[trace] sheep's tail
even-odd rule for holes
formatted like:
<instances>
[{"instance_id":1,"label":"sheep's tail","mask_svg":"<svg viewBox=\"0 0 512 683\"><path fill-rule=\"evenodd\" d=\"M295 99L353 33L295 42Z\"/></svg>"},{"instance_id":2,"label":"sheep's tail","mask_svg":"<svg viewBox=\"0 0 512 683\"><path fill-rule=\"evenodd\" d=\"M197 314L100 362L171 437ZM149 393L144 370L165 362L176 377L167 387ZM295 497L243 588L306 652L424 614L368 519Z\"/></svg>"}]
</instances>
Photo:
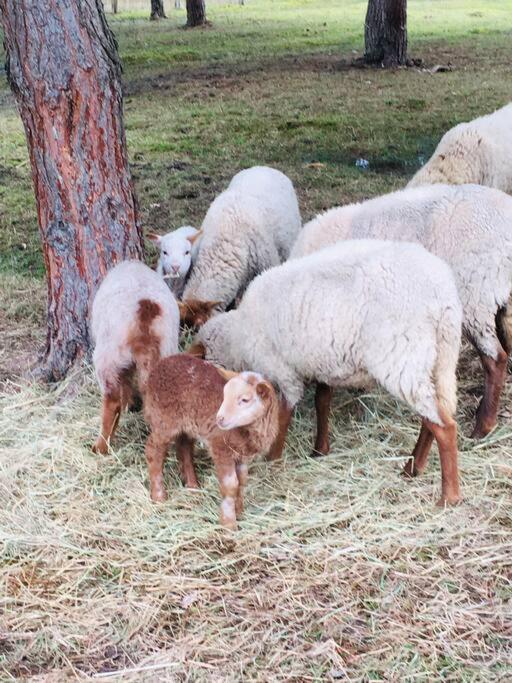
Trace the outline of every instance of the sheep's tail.
<instances>
[{"instance_id":1,"label":"sheep's tail","mask_svg":"<svg viewBox=\"0 0 512 683\"><path fill-rule=\"evenodd\" d=\"M162 315L162 310L159 304L154 301L147 299L140 300L136 319L129 337L128 343L132 352L137 370L139 391L144 394L149 376L152 369L160 359L160 338L152 329L152 325L155 320Z\"/></svg>"},{"instance_id":2,"label":"sheep's tail","mask_svg":"<svg viewBox=\"0 0 512 683\"><path fill-rule=\"evenodd\" d=\"M456 369L460 350L461 328L461 313L451 308L446 308L439 323L437 338L437 357L434 369L434 379L440 416L442 420L443 414L451 417L455 415L457 403L457 392Z\"/></svg>"}]
</instances>

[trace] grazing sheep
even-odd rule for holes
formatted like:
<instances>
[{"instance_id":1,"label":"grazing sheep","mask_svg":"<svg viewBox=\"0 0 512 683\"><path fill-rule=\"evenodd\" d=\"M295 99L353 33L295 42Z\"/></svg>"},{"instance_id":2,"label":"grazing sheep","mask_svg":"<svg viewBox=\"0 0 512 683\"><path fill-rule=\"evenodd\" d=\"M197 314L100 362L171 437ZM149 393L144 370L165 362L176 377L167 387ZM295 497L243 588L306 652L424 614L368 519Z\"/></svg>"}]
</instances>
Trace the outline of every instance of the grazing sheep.
<instances>
[{"instance_id":1,"label":"grazing sheep","mask_svg":"<svg viewBox=\"0 0 512 683\"><path fill-rule=\"evenodd\" d=\"M449 130L442 138L431 158L413 177L407 186L410 187L437 183L456 184L474 183L488 186L512 193L512 103L494 112L466 123L462 123Z\"/></svg>"},{"instance_id":2,"label":"grazing sheep","mask_svg":"<svg viewBox=\"0 0 512 683\"><path fill-rule=\"evenodd\" d=\"M251 372L229 373L204 361L185 354L162 359L150 373L145 400L145 417L151 429L146 448L152 501L164 501L167 496L163 482L163 464L170 443L176 440L177 455L184 482L195 489L198 485L193 463L194 439L200 439L205 442L214 461L223 499L220 516L221 524L231 528L236 528L236 520L243 510L243 493L247 480L247 463L259 453L268 451L277 436L279 404L274 388L261 375Z\"/></svg>"},{"instance_id":3,"label":"grazing sheep","mask_svg":"<svg viewBox=\"0 0 512 683\"><path fill-rule=\"evenodd\" d=\"M447 262L453 269L463 309L463 330L480 355L485 375L484 393L477 412L473 437L479 438L489 433L496 425L500 397L506 374L507 358L512 342L512 321L509 301L512 290L512 198L497 190L476 185L448 186L444 184L425 187L408 189L382 196L362 203L331 209L304 226L292 251L291 258L300 257L342 240L371 238L420 242L427 249Z\"/></svg>"},{"instance_id":4,"label":"grazing sheep","mask_svg":"<svg viewBox=\"0 0 512 683\"><path fill-rule=\"evenodd\" d=\"M262 274L250 285L237 309L212 318L200 330L189 352L236 370L254 368L279 387L286 402L281 411L280 431L274 447L274 458L283 445L292 410L302 396L304 381L315 380L318 384L316 402L318 426L315 449L319 453L328 453L328 415L331 387L364 385L376 381L419 413L423 420L420 436L407 472L415 475L423 470L433 437L438 441L442 472L442 503L456 503L459 499L455 413L456 403L456 366L459 352L462 312L452 274L447 265L418 245L370 240L355 240L342 243L304 258L293 260Z\"/></svg>"},{"instance_id":5,"label":"grazing sheep","mask_svg":"<svg viewBox=\"0 0 512 683\"><path fill-rule=\"evenodd\" d=\"M197 242L201 234L199 230L191 226L184 226L162 236L155 233L149 233L147 237L159 247L160 253L156 272L167 281L173 294L177 297L181 297L192 262L197 252Z\"/></svg>"},{"instance_id":6,"label":"grazing sheep","mask_svg":"<svg viewBox=\"0 0 512 683\"><path fill-rule=\"evenodd\" d=\"M301 220L295 191L290 180L282 172L266 167L253 167L235 175L226 191L219 195L210 206L203 223L200 249L191 271L183 296L189 323L199 325L205 313L205 302L216 302L206 309L206 316L210 316L214 308L224 310L239 297L253 278L263 271L280 263L286 259L301 227Z\"/></svg>"},{"instance_id":7,"label":"grazing sheep","mask_svg":"<svg viewBox=\"0 0 512 683\"><path fill-rule=\"evenodd\" d=\"M93 448L96 453L107 453L110 440L114 434L122 409L131 406L135 399L133 381L136 374L138 391L143 394L149 373L154 364L162 357L176 353L178 348L179 322L179 312L175 299L161 278L152 270L139 261L124 261L110 270L98 289L93 303L91 324L92 334L95 344L93 359L98 381L103 397L101 432Z\"/></svg>"}]
</instances>

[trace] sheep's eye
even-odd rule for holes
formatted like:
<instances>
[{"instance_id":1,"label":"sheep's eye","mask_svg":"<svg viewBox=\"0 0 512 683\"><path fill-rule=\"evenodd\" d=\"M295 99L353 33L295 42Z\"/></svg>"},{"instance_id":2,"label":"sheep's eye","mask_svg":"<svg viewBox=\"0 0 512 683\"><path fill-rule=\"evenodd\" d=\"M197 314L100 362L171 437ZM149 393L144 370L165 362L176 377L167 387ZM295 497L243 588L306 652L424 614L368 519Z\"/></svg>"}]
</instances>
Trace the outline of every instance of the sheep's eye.
<instances>
[{"instance_id":1,"label":"sheep's eye","mask_svg":"<svg viewBox=\"0 0 512 683\"><path fill-rule=\"evenodd\" d=\"M189 250L185 252L185 254L186 256L190 254L190 250Z\"/></svg>"},{"instance_id":2,"label":"sheep's eye","mask_svg":"<svg viewBox=\"0 0 512 683\"><path fill-rule=\"evenodd\" d=\"M242 397L240 400L240 402L246 404L250 402L250 399L246 397Z\"/></svg>"},{"instance_id":3,"label":"sheep's eye","mask_svg":"<svg viewBox=\"0 0 512 683\"><path fill-rule=\"evenodd\" d=\"M163 253L163 255L167 256L168 254L168 252L166 251L161 252Z\"/></svg>"}]
</instances>

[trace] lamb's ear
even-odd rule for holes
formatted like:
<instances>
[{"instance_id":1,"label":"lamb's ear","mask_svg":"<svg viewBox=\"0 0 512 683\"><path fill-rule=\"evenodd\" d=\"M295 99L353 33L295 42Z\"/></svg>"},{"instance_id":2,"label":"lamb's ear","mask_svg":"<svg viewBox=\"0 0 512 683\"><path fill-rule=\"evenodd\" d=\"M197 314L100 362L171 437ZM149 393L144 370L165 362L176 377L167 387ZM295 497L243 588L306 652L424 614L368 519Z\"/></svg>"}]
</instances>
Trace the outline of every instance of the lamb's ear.
<instances>
[{"instance_id":1,"label":"lamb's ear","mask_svg":"<svg viewBox=\"0 0 512 683\"><path fill-rule=\"evenodd\" d=\"M202 228L195 233L195 234L190 236L186 238L192 245L196 243L196 241L202 237L203 232Z\"/></svg>"},{"instance_id":2,"label":"lamb's ear","mask_svg":"<svg viewBox=\"0 0 512 683\"><path fill-rule=\"evenodd\" d=\"M185 352L186 354L203 359L205 358L206 354L206 348L202 342L193 342L189 348Z\"/></svg>"},{"instance_id":3,"label":"lamb's ear","mask_svg":"<svg viewBox=\"0 0 512 683\"><path fill-rule=\"evenodd\" d=\"M256 392L260 399L265 400L270 398L272 390L268 382L263 381L256 384Z\"/></svg>"},{"instance_id":4,"label":"lamb's ear","mask_svg":"<svg viewBox=\"0 0 512 683\"><path fill-rule=\"evenodd\" d=\"M147 238L151 241L157 244L159 244L161 241L162 237L159 235L153 232L149 232L148 234L147 232Z\"/></svg>"},{"instance_id":5,"label":"lamb's ear","mask_svg":"<svg viewBox=\"0 0 512 683\"><path fill-rule=\"evenodd\" d=\"M203 309L207 311L211 311L216 307L223 303L221 302L223 301L203 301L202 304Z\"/></svg>"},{"instance_id":6,"label":"lamb's ear","mask_svg":"<svg viewBox=\"0 0 512 683\"><path fill-rule=\"evenodd\" d=\"M444 161L445 160L445 156L444 154L440 154L439 157L441 161Z\"/></svg>"},{"instance_id":7,"label":"lamb's ear","mask_svg":"<svg viewBox=\"0 0 512 683\"><path fill-rule=\"evenodd\" d=\"M220 375L227 381L237 376L238 376L239 373L225 369L221 367L217 366L215 366Z\"/></svg>"}]
</instances>

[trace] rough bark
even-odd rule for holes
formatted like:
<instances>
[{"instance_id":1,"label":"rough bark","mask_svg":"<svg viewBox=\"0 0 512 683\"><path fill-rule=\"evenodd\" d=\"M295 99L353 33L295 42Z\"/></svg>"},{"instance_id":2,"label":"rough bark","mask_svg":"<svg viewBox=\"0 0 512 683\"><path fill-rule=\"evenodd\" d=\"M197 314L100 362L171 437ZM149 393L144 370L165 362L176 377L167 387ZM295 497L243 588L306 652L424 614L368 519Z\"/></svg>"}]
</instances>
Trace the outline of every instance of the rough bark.
<instances>
[{"instance_id":1,"label":"rough bark","mask_svg":"<svg viewBox=\"0 0 512 683\"><path fill-rule=\"evenodd\" d=\"M166 18L164 7L163 0L151 0L151 11L150 20L157 20L162 18Z\"/></svg>"},{"instance_id":2,"label":"rough bark","mask_svg":"<svg viewBox=\"0 0 512 683\"><path fill-rule=\"evenodd\" d=\"M369 0L365 24L365 48L364 61L368 64L377 64L385 66L398 66L407 64L407 23L406 0Z\"/></svg>"},{"instance_id":3,"label":"rough bark","mask_svg":"<svg viewBox=\"0 0 512 683\"><path fill-rule=\"evenodd\" d=\"M47 277L47 342L43 365L47 380L58 380L64 376L72 364L90 351L89 316L93 297L104 275L113 264L127 258L140 258L142 254L142 236L137 220L136 201L129 172L123 123L120 67L115 40L107 25L102 0L0 0L7 60L7 73L25 127L37 204L38 218Z\"/></svg>"},{"instance_id":4,"label":"rough bark","mask_svg":"<svg viewBox=\"0 0 512 683\"><path fill-rule=\"evenodd\" d=\"M113 14L117 14L118 10L118 0L112 0L111 5L112 12Z\"/></svg>"},{"instance_id":5,"label":"rough bark","mask_svg":"<svg viewBox=\"0 0 512 683\"><path fill-rule=\"evenodd\" d=\"M204 0L187 0L186 4L187 14L187 22L186 26L190 28L205 25L207 22L205 8L205 4Z\"/></svg>"}]
</instances>

